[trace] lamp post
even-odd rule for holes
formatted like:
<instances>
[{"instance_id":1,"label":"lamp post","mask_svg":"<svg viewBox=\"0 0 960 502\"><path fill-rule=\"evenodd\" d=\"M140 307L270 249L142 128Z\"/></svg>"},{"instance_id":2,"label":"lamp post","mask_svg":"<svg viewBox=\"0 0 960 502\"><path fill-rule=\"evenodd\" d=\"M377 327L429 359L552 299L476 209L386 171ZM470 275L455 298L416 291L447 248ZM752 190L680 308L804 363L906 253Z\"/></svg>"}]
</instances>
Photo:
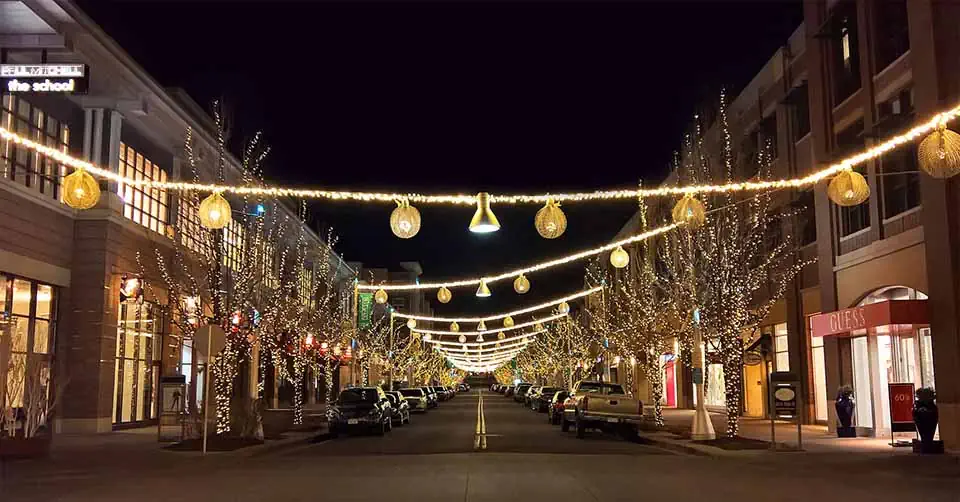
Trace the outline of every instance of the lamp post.
<instances>
[{"instance_id":1,"label":"lamp post","mask_svg":"<svg viewBox=\"0 0 960 502\"><path fill-rule=\"evenodd\" d=\"M691 316L693 335L693 375L696 398L696 407L690 436L694 440L710 440L716 438L714 428L705 406L705 394L703 386L704 357L702 336L700 326L700 309L693 304ZM693 255L694 251L693 247L691 231L687 229L687 240L690 257L689 263L691 296L693 302L696 303L696 282Z\"/></svg>"},{"instance_id":2,"label":"lamp post","mask_svg":"<svg viewBox=\"0 0 960 502\"><path fill-rule=\"evenodd\" d=\"M388 386L388 390L393 390L394 370L393 350L394 340L394 312L391 306L390 314L389 335L388 361L389 367Z\"/></svg>"}]
</instances>

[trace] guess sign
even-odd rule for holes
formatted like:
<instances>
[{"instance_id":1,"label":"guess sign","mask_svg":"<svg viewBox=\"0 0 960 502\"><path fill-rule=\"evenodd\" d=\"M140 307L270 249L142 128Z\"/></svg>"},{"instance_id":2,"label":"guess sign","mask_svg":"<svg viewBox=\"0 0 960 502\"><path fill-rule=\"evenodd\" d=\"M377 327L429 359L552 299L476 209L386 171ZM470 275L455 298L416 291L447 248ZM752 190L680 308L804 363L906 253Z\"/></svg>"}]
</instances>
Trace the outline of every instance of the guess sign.
<instances>
[{"instance_id":1,"label":"guess sign","mask_svg":"<svg viewBox=\"0 0 960 502\"><path fill-rule=\"evenodd\" d=\"M928 319L926 300L889 300L812 316L810 320L811 335L817 337L844 334L856 331L887 325L925 325L929 323Z\"/></svg>"}]
</instances>

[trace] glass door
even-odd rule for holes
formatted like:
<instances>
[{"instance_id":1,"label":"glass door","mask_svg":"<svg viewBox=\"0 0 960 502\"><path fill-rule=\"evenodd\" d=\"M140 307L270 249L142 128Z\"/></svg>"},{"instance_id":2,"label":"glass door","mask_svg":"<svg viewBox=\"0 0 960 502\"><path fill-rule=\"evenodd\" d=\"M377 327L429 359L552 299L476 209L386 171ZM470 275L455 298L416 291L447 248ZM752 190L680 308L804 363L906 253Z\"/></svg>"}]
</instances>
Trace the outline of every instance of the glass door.
<instances>
[{"instance_id":1,"label":"glass door","mask_svg":"<svg viewBox=\"0 0 960 502\"><path fill-rule=\"evenodd\" d=\"M870 374L870 358L867 336L859 336L851 340L853 356L853 374L856 405L855 410L855 418L856 426L874 428L873 415L873 409L872 390Z\"/></svg>"}]
</instances>

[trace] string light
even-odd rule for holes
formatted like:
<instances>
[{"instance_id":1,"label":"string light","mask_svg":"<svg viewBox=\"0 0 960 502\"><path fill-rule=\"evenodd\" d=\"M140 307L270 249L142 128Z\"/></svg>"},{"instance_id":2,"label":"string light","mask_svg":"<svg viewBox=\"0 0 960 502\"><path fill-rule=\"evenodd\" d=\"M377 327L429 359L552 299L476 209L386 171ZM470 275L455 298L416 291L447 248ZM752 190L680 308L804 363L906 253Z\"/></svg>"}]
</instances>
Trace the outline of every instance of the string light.
<instances>
[{"instance_id":1,"label":"string light","mask_svg":"<svg viewBox=\"0 0 960 502\"><path fill-rule=\"evenodd\" d=\"M535 320L523 323L517 324L512 327L489 330L479 331L476 333L484 335L501 331L509 331L519 329L530 326L535 326L536 330L543 330L542 323L551 321L565 317L565 314L555 314L539 320ZM428 333L433 335L450 336L460 334L457 332L451 331L433 330L416 328L416 332L421 333Z\"/></svg>"},{"instance_id":2,"label":"string light","mask_svg":"<svg viewBox=\"0 0 960 502\"><path fill-rule=\"evenodd\" d=\"M459 322L478 323L503 319L503 327L510 327L514 326L513 316L517 316L545 309L561 303L572 301L587 296L594 294L602 290L604 286L595 287L542 303L514 311L490 315L482 317L437 317L402 313L398 312L393 315L398 318L415 319L419 321L440 322Z\"/></svg>"},{"instance_id":3,"label":"string light","mask_svg":"<svg viewBox=\"0 0 960 502\"><path fill-rule=\"evenodd\" d=\"M472 342L457 342L438 340L427 340L424 336L424 340L439 346L458 346L465 345L475 347L485 347L501 343L510 343L515 340L519 340L532 337L547 331L545 330L535 330L512 337L508 339L498 337L498 341Z\"/></svg>"},{"instance_id":4,"label":"string light","mask_svg":"<svg viewBox=\"0 0 960 502\"><path fill-rule=\"evenodd\" d=\"M955 106L940 113L909 130L803 177L775 180L733 182L709 185L669 186L567 193L499 195L487 195L487 203L508 205L525 204L545 204L551 199L558 202L606 201L624 199L635 200L639 197L658 197L768 190L803 187L815 184L913 141L960 116L960 106ZM140 188L157 188L172 191L221 192L269 198L289 197L361 202L394 203L398 200L405 200L410 203L470 206L479 203L480 195L456 194L433 195L300 189L285 187L252 186L139 179L133 179L103 168L0 127L0 139L6 140L50 158L56 163L75 168L81 168L98 177Z\"/></svg>"},{"instance_id":5,"label":"string light","mask_svg":"<svg viewBox=\"0 0 960 502\"><path fill-rule=\"evenodd\" d=\"M505 272L498 275L474 279L435 283L421 283L372 285L366 284L359 284L358 288L364 290L372 290L376 289L395 290L433 289L441 287L455 287L470 286L482 283L488 284L511 278L519 275L547 269L573 262L615 249L624 245L643 241L671 231L679 226L675 222L617 241L594 248L575 253L559 258L542 262L522 269Z\"/></svg>"}]
</instances>

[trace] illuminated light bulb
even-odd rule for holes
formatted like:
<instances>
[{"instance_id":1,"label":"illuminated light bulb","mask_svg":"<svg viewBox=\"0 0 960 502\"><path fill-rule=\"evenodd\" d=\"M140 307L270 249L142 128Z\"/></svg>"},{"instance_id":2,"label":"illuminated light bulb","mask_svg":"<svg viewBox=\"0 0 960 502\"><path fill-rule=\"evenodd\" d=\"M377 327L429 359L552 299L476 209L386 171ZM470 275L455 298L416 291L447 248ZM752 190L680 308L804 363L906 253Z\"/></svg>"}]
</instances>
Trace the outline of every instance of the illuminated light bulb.
<instances>
[{"instance_id":1,"label":"illuminated light bulb","mask_svg":"<svg viewBox=\"0 0 960 502\"><path fill-rule=\"evenodd\" d=\"M478 323L477 327L477 331L484 331L487 329L484 321L482 320Z\"/></svg>"},{"instance_id":2,"label":"illuminated light bulb","mask_svg":"<svg viewBox=\"0 0 960 502\"><path fill-rule=\"evenodd\" d=\"M306 336L305 343L308 346L312 346L314 341L314 338L312 334L309 334Z\"/></svg>"},{"instance_id":3,"label":"illuminated light bulb","mask_svg":"<svg viewBox=\"0 0 960 502\"><path fill-rule=\"evenodd\" d=\"M424 341L431 341L432 339L432 335L428 333L424 335L423 338Z\"/></svg>"},{"instance_id":4,"label":"illuminated light bulb","mask_svg":"<svg viewBox=\"0 0 960 502\"><path fill-rule=\"evenodd\" d=\"M83 210L93 208L97 203L100 196L100 190L96 179L82 168L78 168L72 173L63 178L63 201L70 207Z\"/></svg>"},{"instance_id":5,"label":"illuminated light bulb","mask_svg":"<svg viewBox=\"0 0 960 502\"><path fill-rule=\"evenodd\" d=\"M521 273L514 281L513 286L516 293L520 294L524 294L530 290L530 283L528 279Z\"/></svg>"},{"instance_id":6,"label":"illuminated light bulb","mask_svg":"<svg viewBox=\"0 0 960 502\"><path fill-rule=\"evenodd\" d=\"M445 304L451 301L452 297L452 293L449 289L444 286L439 289L437 293L437 298L440 302Z\"/></svg>"},{"instance_id":7,"label":"illuminated light bulb","mask_svg":"<svg viewBox=\"0 0 960 502\"><path fill-rule=\"evenodd\" d=\"M412 330L416 328L417 324L417 323L416 319L411 318L409 318L406 324L408 328Z\"/></svg>"},{"instance_id":8,"label":"illuminated light bulb","mask_svg":"<svg viewBox=\"0 0 960 502\"><path fill-rule=\"evenodd\" d=\"M461 334L458 338L458 341L462 343L465 343L466 341L467 340L465 335Z\"/></svg>"},{"instance_id":9,"label":"illuminated light bulb","mask_svg":"<svg viewBox=\"0 0 960 502\"><path fill-rule=\"evenodd\" d=\"M629 254L621 247L623 246L618 246L615 250L611 252L610 257L610 263L616 268L621 269L626 267L629 263L630 259Z\"/></svg>"},{"instance_id":10,"label":"illuminated light bulb","mask_svg":"<svg viewBox=\"0 0 960 502\"><path fill-rule=\"evenodd\" d=\"M324 350L328 349L329 345L328 342L322 342L320 347L321 347L322 350Z\"/></svg>"},{"instance_id":11,"label":"illuminated light bulb","mask_svg":"<svg viewBox=\"0 0 960 502\"><path fill-rule=\"evenodd\" d=\"M500 229L500 223L490 207L489 196L488 192L482 192L477 194L476 201L477 205L477 209L469 225L469 231L476 233L488 233L495 232Z\"/></svg>"},{"instance_id":12,"label":"illuminated light bulb","mask_svg":"<svg viewBox=\"0 0 960 502\"><path fill-rule=\"evenodd\" d=\"M459 324L455 321L450 324L450 331L453 332L459 332L460 328Z\"/></svg>"},{"instance_id":13,"label":"illuminated light bulb","mask_svg":"<svg viewBox=\"0 0 960 502\"><path fill-rule=\"evenodd\" d=\"M512 317L511 316L507 316L503 319L502 323L503 327L508 328L514 326L514 321Z\"/></svg>"},{"instance_id":14,"label":"illuminated light bulb","mask_svg":"<svg viewBox=\"0 0 960 502\"><path fill-rule=\"evenodd\" d=\"M231 209L228 201L222 196L220 192L213 192L201 202L198 211L201 225L206 228L215 230L224 228L232 222Z\"/></svg>"},{"instance_id":15,"label":"illuminated light bulb","mask_svg":"<svg viewBox=\"0 0 960 502\"><path fill-rule=\"evenodd\" d=\"M569 313L570 309L569 304L566 302L561 302L558 306L557 308L558 312L562 314L566 314Z\"/></svg>"},{"instance_id":16,"label":"illuminated light bulb","mask_svg":"<svg viewBox=\"0 0 960 502\"><path fill-rule=\"evenodd\" d=\"M377 290L374 296L376 303L381 304L385 304L388 299L388 293L382 288Z\"/></svg>"},{"instance_id":17,"label":"illuminated light bulb","mask_svg":"<svg viewBox=\"0 0 960 502\"><path fill-rule=\"evenodd\" d=\"M491 292L485 280L486 279L481 279L480 284L476 292L476 297L491 297Z\"/></svg>"},{"instance_id":18,"label":"illuminated light bulb","mask_svg":"<svg viewBox=\"0 0 960 502\"><path fill-rule=\"evenodd\" d=\"M413 237L419 232L421 225L421 217L419 211L414 207L410 205L407 199L397 201L398 207L393 210L390 217L390 226L393 233L399 238L408 239Z\"/></svg>"}]
</instances>

